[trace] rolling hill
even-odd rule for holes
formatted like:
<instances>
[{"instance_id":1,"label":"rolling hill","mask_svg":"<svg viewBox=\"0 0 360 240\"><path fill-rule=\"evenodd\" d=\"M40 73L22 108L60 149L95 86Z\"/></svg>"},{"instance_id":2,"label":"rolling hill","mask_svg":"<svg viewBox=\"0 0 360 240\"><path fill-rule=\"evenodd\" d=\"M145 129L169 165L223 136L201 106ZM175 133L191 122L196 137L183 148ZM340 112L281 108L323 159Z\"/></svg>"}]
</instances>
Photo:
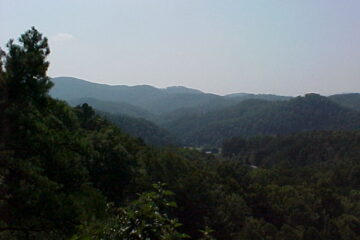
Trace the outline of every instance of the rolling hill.
<instances>
[{"instance_id":1,"label":"rolling hill","mask_svg":"<svg viewBox=\"0 0 360 240\"><path fill-rule=\"evenodd\" d=\"M217 111L202 114L196 113L174 117L169 121L163 123L162 126L181 138L186 143L190 145L219 145L225 139L238 136L247 137L262 135L287 134L291 133L318 130L355 130L360 129L360 113L341 106L337 104L325 97L315 94L308 94L303 97L298 97L288 101L282 101L272 102L260 100L250 100L244 101L235 106L230 107Z\"/></svg>"},{"instance_id":2,"label":"rolling hill","mask_svg":"<svg viewBox=\"0 0 360 240\"><path fill-rule=\"evenodd\" d=\"M360 111L360 94L358 93L349 93L347 94L338 94L330 96L329 95L329 99L344 107L345 107L358 111Z\"/></svg>"},{"instance_id":3,"label":"rolling hill","mask_svg":"<svg viewBox=\"0 0 360 240\"><path fill-rule=\"evenodd\" d=\"M289 100L291 97L287 97L265 94L234 94L223 96L214 94L204 93L198 90L180 86L170 87L162 89L146 85L131 86L119 85L114 86L89 82L87 81L69 77L58 77L52 79L54 86L50 92L50 96L73 103L78 103L80 99L88 99L98 105L98 109L104 111L108 111L110 104L116 111L116 113L127 113L129 106L124 106L124 104L129 104L133 106L132 108L137 107L154 115L158 115L167 114L182 109L193 109L190 111L211 111L234 105L242 101L249 99L262 99L271 101L278 100ZM114 104L122 105L125 109L121 111L121 107L114 106ZM143 118L150 119L144 114ZM139 115L131 115L137 117Z\"/></svg>"},{"instance_id":4,"label":"rolling hill","mask_svg":"<svg viewBox=\"0 0 360 240\"><path fill-rule=\"evenodd\" d=\"M154 120L155 116L149 112L148 111L136 106L127 103L119 102L104 101L93 98L76 98L78 99L74 99L68 100L68 103L72 106L80 105L84 103L86 103L90 105L94 108L99 110L103 112L112 113L110 114L126 115L132 117L139 118L143 118L149 120Z\"/></svg>"},{"instance_id":5,"label":"rolling hill","mask_svg":"<svg viewBox=\"0 0 360 240\"><path fill-rule=\"evenodd\" d=\"M314 94L308 94L303 97L296 98L266 94L235 93L223 96L205 93L197 90L179 86L161 89L146 85L134 86L119 85L115 86L93 83L78 79L66 77L52 79L55 85L50 93L54 97L65 100L74 105L86 102L100 111L123 116L117 119L124 125L137 131L127 133L142 137L139 130L146 131L145 136L149 135L148 129L163 128L178 138L180 142L190 145L200 146L207 145L220 145L223 140L237 136L248 137L260 135L286 134L300 132L318 130L356 130L360 128L360 114L356 110L360 110L360 94L343 94L326 97ZM167 139L166 133L153 134ZM146 123L139 117L151 121ZM137 128L135 124L141 124Z\"/></svg>"},{"instance_id":6,"label":"rolling hill","mask_svg":"<svg viewBox=\"0 0 360 240\"><path fill-rule=\"evenodd\" d=\"M126 133L132 136L134 136L142 139L146 144L154 146L171 146L180 145L180 142L172 134L165 130L159 127L155 124L147 120L140 118L136 118L124 115L104 113L103 112L99 114L103 116L108 120L120 128Z\"/></svg>"}]
</instances>

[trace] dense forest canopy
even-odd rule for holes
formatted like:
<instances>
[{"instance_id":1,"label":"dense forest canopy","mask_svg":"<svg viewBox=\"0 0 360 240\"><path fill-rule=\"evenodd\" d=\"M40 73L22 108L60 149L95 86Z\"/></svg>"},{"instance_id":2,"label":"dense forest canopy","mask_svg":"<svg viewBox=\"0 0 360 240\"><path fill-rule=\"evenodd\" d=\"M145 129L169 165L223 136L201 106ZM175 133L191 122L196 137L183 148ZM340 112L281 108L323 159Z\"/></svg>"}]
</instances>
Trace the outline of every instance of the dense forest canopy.
<instances>
[{"instance_id":1,"label":"dense forest canopy","mask_svg":"<svg viewBox=\"0 0 360 240\"><path fill-rule=\"evenodd\" d=\"M319 96L311 95L284 103L277 102L274 106L259 100L252 103L259 110L252 115L271 118L277 110L289 118L277 123L286 127L294 114L311 113L312 126L306 125L308 132L296 135L230 139L224 142L224 154L217 156L187 149L174 147L160 148L148 146L141 139L132 137L101 116L87 103L72 108L64 102L50 97L49 92L53 84L47 75L49 47L46 38L34 28L21 35L18 42L9 41L6 52L1 52L0 77L0 239L136 239L187 239L298 240L332 239L354 240L360 238L360 138L358 132L332 131L310 132L325 123L314 120L326 116L336 116L326 121L326 130L339 122L344 129L359 125L358 115ZM240 109L246 106L234 106L234 112L223 112L225 117L238 117ZM210 120L220 116L206 113ZM316 102L320 108L312 108L310 102ZM250 119L252 110L248 110L245 117ZM197 117L194 122L203 124Z\"/></svg>"}]
</instances>

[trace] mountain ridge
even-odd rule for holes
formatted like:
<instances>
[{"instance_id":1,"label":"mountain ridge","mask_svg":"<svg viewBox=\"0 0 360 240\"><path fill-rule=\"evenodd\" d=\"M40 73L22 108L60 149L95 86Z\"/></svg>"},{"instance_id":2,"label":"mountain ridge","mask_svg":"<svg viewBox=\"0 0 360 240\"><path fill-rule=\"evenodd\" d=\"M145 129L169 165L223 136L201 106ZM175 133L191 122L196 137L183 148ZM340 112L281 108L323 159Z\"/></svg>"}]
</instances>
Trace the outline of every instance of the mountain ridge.
<instances>
[{"instance_id":1,"label":"mountain ridge","mask_svg":"<svg viewBox=\"0 0 360 240\"><path fill-rule=\"evenodd\" d=\"M50 92L50 96L67 101L71 101L75 99L88 98L93 98L101 101L126 103L138 107L142 108L154 114L160 114L169 113L176 110L184 108L191 108L195 107L212 109L208 105L219 105L219 107L231 105L250 98L256 98L265 99L270 101L285 100L291 99L291 97L273 95L269 94L242 94L242 96L236 96L233 94L230 96L223 96L215 94L203 92L199 90L180 86L175 86L164 88L158 88L148 85L126 86L128 85L111 85L89 82L85 80L69 77L58 77L52 79L54 86Z\"/></svg>"},{"instance_id":2,"label":"mountain ridge","mask_svg":"<svg viewBox=\"0 0 360 240\"><path fill-rule=\"evenodd\" d=\"M86 101L97 110L149 120L179 139L182 143L195 146L212 145L220 145L223 140L234 137L250 137L258 135L288 134L298 132L317 130L360 130L360 113L356 110L360 109L360 94L343 95L334 95L327 97L312 93L297 97L291 97L268 94L252 94L242 93L223 96L203 92L179 86L167 88L167 90L156 88L148 85L130 86L120 85L114 86L90 83L84 80L78 80L72 78L54 79L55 85L52 95L73 104L81 104ZM149 130L155 128L149 124L142 124L149 126ZM129 126L130 121L121 120Z\"/></svg>"}]
</instances>

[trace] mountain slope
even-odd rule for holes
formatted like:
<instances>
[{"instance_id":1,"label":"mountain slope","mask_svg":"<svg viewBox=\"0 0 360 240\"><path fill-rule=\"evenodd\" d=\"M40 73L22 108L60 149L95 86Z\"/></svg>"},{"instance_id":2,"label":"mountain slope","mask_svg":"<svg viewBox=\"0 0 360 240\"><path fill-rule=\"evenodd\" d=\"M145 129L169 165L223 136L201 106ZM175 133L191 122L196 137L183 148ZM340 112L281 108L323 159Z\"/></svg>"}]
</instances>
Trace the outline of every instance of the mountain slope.
<instances>
[{"instance_id":1,"label":"mountain slope","mask_svg":"<svg viewBox=\"0 0 360 240\"><path fill-rule=\"evenodd\" d=\"M50 92L51 96L67 101L75 101L74 99L90 98L105 102L110 102L122 104L126 103L143 109L153 114L167 114L182 109L190 109L190 111L212 111L233 105L247 99L251 99L280 100L288 100L290 97L285 97L272 95L262 94L257 95L253 94L240 94L241 96L235 94L228 96L221 96L213 94L204 93L198 90L179 86L161 89L146 85L132 86L119 85L114 86L103 84L93 83L78 79L69 77L60 77L51 79L55 84ZM98 109L109 112L109 108L102 103L103 109ZM140 117L148 119L145 115Z\"/></svg>"},{"instance_id":2,"label":"mountain slope","mask_svg":"<svg viewBox=\"0 0 360 240\"><path fill-rule=\"evenodd\" d=\"M119 102L104 101L93 98L79 98L75 99L72 99L67 102L72 106L80 105L84 103L86 103L90 105L94 108L104 112L107 112L113 114L118 114L127 115L131 117L139 118L143 118L148 120L152 120L156 117L155 116L147 111L141 108L127 103Z\"/></svg>"},{"instance_id":3,"label":"mountain slope","mask_svg":"<svg viewBox=\"0 0 360 240\"><path fill-rule=\"evenodd\" d=\"M229 99L231 99L241 101L251 99L256 99L270 101L284 101L292 99L293 97L286 96L282 96L270 94L258 94L240 93L233 93L235 94L230 94L223 96Z\"/></svg>"},{"instance_id":4,"label":"mountain slope","mask_svg":"<svg viewBox=\"0 0 360 240\"><path fill-rule=\"evenodd\" d=\"M330 96L329 95L329 99L344 107L345 107L358 111L360 111L360 94L358 93L350 93L348 94L338 94Z\"/></svg>"},{"instance_id":5,"label":"mountain slope","mask_svg":"<svg viewBox=\"0 0 360 240\"><path fill-rule=\"evenodd\" d=\"M166 114L171 112L185 109L200 108L200 109L209 108L210 106L223 105L230 105L234 102L224 99L220 96L213 94L205 94L189 93L184 94L174 94L159 98L159 99L145 103L144 102L143 107L156 114Z\"/></svg>"},{"instance_id":6,"label":"mountain slope","mask_svg":"<svg viewBox=\"0 0 360 240\"><path fill-rule=\"evenodd\" d=\"M53 78L54 86L50 92L51 96L67 101L72 99L83 98L95 98L103 101L122 102L129 103L135 105L141 105L153 99L156 99L160 97L166 96L168 93L154 87L146 85L132 86L118 85L114 86L103 84L93 83L78 79L69 77L60 77L56 78Z\"/></svg>"},{"instance_id":7,"label":"mountain slope","mask_svg":"<svg viewBox=\"0 0 360 240\"><path fill-rule=\"evenodd\" d=\"M199 90L195 89L193 89L181 86L171 86L173 87L168 87L163 90L169 93L176 94L182 94L186 93L195 94L202 94L203 92Z\"/></svg>"},{"instance_id":8,"label":"mountain slope","mask_svg":"<svg viewBox=\"0 0 360 240\"><path fill-rule=\"evenodd\" d=\"M327 98L314 94L308 94L304 97L298 97L290 101L280 102L273 102L258 100L250 100L244 101L234 106L218 111L202 114L195 114L164 123L162 126L180 137L186 143L193 145L203 145L205 144L218 145L225 139L238 136L244 136L246 137L259 135L284 134L315 130L345 130L360 129L360 114L356 112L338 105Z\"/></svg>"},{"instance_id":9,"label":"mountain slope","mask_svg":"<svg viewBox=\"0 0 360 240\"><path fill-rule=\"evenodd\" d=\"M102 112L101 115L117 126L126 133L132 136L138 137L142 139L145 143L154 146L160 146L179 145L179 143L174 136L167 131L159 127L155 124L151 122L141 118L136 118L124 115L106 113Z\"/></svg>"},{"instance_id":10,"label":"mountain slope","mask_svg":"<svg viewBox=\"0 0 360 240\"><path fill-rule=\"evenodd\" d=\"M53 97L72 102L80 102L74 99L96 99L100 101L117 103L122 104L126 103L143 109L154 114L161 114L174 111L181 108L186 108L199 106L207 104L211 104L215 101L227 101L220 96L212 94L206 94L201 92L201 91L180 86L161 89L146 85L132 86L119 85L115 86L88 82L83 80L67 77L52 78L55 85L50 93ZM109 108L103 103L100 105L97 101L98 109L109 112ZM142 116L140 117L147 118L146 116ZM103 109L100 107L106 107Z\"/></svg>"}]
</instances>

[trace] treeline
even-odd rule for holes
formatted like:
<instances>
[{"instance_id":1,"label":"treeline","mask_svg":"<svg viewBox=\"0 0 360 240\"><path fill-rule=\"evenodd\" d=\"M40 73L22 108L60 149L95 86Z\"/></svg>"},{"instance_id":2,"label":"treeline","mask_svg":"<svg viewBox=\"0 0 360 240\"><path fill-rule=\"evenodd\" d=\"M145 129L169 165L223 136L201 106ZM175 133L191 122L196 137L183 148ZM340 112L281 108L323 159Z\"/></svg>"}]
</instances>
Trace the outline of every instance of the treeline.
<instances>
[{"instance_id":1,"label":"treeline","mask_svg":"<svg viewBox=\"0 0 360 240\"><path fill-rule=\"evenodd\" d=\"M48 92L52 84L46 74L48 65L46 58L49 52L46 38L33 28L21 36L19 44L9 42L7 53L3 53L0 70L0 111L0 239L164 239L268 239L280 240L337 239L360 239L360 165L355 149L352 154L340 154L338 159L331 161L324 160L321 166L310 164L284 164L280 161L272 164L260 164L263 157L259 157L257 169L248 166L251 161L245 162L238 158L237 146L228 152L229 158L219 159L203 153L177 148L165 148L159 149L147 146L141 139L130 137L114 125L96 114L92 108L86 104L72 108L63 102L49 98ZM340 138L333 132L320 139L333 138L332 145L336 152L347 152L350 141L354 149L359 146L350 134ZM284 156L292 159L291 151L282 151L279 145L274 144ZM257 148L246 148L256 155ZM322 153L324 158L333 157ZM287 146L296 144L290 141Z\"/></svg>"}]
</instances>

